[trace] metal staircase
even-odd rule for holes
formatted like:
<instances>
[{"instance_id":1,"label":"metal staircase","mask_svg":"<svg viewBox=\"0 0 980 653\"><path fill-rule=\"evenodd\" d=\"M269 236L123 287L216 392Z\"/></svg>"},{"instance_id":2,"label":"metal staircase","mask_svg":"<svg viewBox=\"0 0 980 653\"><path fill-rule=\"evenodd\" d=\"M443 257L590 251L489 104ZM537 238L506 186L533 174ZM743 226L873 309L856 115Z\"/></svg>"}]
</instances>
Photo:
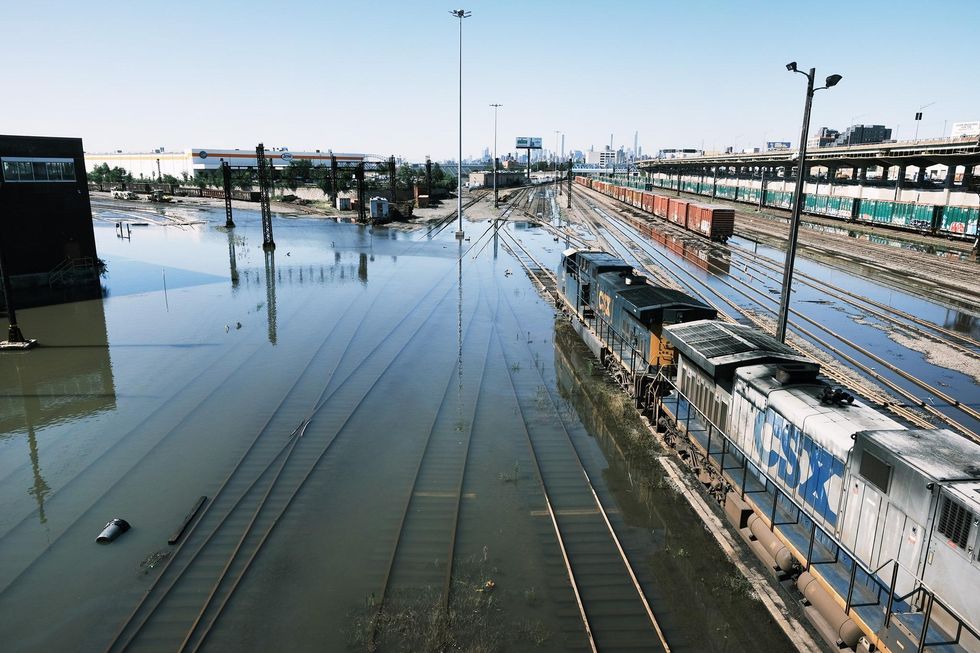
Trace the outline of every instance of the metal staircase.
<instances>
[{"instance_id":1,"label":"metal staircase","mask_svg":"<svg viewBox=\"0 0 980 653\"><path fill-rule=\"evenodd\" d=\"M51 288L70 286L82 281L87 282L98 279L98 273L95 260L91 257L72 258L68 257L48 273L48 283Z\"/></svg>"}]
</instances>

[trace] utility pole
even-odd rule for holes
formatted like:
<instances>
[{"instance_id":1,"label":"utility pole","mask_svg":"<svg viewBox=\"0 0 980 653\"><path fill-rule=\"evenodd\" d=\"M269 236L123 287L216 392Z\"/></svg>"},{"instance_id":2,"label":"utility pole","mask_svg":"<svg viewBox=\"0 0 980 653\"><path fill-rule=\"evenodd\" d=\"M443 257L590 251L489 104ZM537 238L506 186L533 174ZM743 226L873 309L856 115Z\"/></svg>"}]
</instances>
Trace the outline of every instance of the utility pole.
<instances>
[{"instance_id":1,"label":"utility pole","mask_svg":"<svg viewBox=\"0 0 980 653\"><path fill-rule=\"evenodd\" d=\"M431 159L427 154L425 164L426 192L430 199L431 202L432 198L432 163Z\"/></svg>"},{"instance_id":2,"label":"utility pole","mask_svg":"<svg viewBox=\"0 0 980 653\"><path fill-rule=\"evenodd\" d=\"M498 190L497 173L499 162L498 164L497 151L497 116L499 107L504 106L501 104L493 103L488 106L494 107L494 135L493 166L493 186L494 208L498 208Z\"/></svg>"},{"instance_id":3,"label":"utility pole","mask_svg":"<svg viewBox=\"0 0 980 653\"><path fill-rule=\"evenodd\" d=\"M358 204L358 222L362 223L366 222L365 205L365 190L364 185L365 169L363 161L355 166L356 196Z\"/></svg>"},{"instance_id":4,"label":"utility pole","mask_svg":"<svg viewBox=\"0 0 980 653\"><path fill-rule=\"evenodd\" d=\"M225 228L230 229L236 227L233 220L232 203L232 194L231 171L230 164L226 161L222 161L222 171L224 195L225 204L226 220Z\"/></svg>"},{"instance_id":5,"label":"utility pole","mask_svg":"<svg viewBox=\"0 0 980 653\"><path fill-rule=\"evenodd\" d=\"M572 158L570 155L568 164L567 187L567 208L570 209L571 207L572 191L572 169L573 165Z\"/></svg>"},{"instance_id":6,"label":"utility pole","mask_svg":"<svg viewBox=\"0 0 980 653\"><path fill-rule=\"evenodd\" d=\"M331 200L335 208L337 206L338 188L337 189L338 181L338 166L336 158L331 149L330 154L330 165L331 187Z\"/></svg>"},{"instance_id":7,"label":"utility pole","mask_svg":"<svg viewBox=\"0 0 980 653\"><path fill-rule=\"evenodd\" d=\"M259 143L256 149L256 154L260 191L260 197L263 237L263 249L267 251L274 250L276 246L273 238L271 212L270 185L271 181L270 176L270 165L265 155L263 143Z\"/></svg>"},{"instance_id":8,"label":"utility pole","mask_svg":"<svg viewBox=\"0 0 980 653\"><path fill-rule=\"evenodd\" d=\"M388 163L389 185L390 201L393 203L397 201L396 192L397 192L396 183L396 172L397 174L395 158L392 154L389 159Z\"/></svg>"},{"instance_id":9,"label":"utility pole","mask_svg":"<svg viewBox=\"0 0 980 653\"><path fill-rule=\"evenodd\" d=\"M555 130L556 138L556 149L554 154L555 164L555 184L557 191L557 195L561 195L561 185L559 179L559 155L558 151L559 143L559 137L560 131Z\"/></svg>"}]
</instances>

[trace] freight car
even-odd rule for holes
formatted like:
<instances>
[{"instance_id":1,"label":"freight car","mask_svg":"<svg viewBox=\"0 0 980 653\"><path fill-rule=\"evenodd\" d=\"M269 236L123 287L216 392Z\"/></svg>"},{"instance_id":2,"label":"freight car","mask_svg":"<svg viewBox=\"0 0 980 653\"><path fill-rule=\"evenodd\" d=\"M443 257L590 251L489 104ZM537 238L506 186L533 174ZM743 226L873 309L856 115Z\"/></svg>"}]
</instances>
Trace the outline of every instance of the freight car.
<instances>
[{"instance_id":1,"label":"freight car","mask_svg":"<svg viewBox=\"0 0 980 653\"><path fill-rule=\"evenodd\" d=\"M819 364L752 327L717 321L713 310L685 294L652 285L622 260L605 252L566 250L558 274L559 293L576 329L595 355L689 461L724 506L727 514L752 547L783 580L794 580L818 629L843 649L909 651L943 642L944 651L980 651L980 560L980 446L947 430L912 430L821 377Z\"/></svg>"},{"instance_id":2,"label":"freight car","mask_svg":"<svg viewBox=\"0 0 980 653\"><path fill-rule=\"evenodd\" d=\"M980 208L974 207L940 205L823 195L806 193L802 212L852 222L862 222L886 227L957 238L977 238ZM792 206L793 192L767 189L763 193L761 189L708 180L679 179L673 176L668 178L654 178L647 186L680 191L749 204L755 206L789 210ZM619 184L637 183L618 180Z\"/></svg>"},{"instance_id":3,"label":"freight car","mask_svg":"<svg viewBox=\"0 0 980 653\"><path fill-rule=\"evenodd\" d=\"M725 242L734 232L734 210L728 207L713 205L705 205L656 194L643 189L620 186L613 183L581 177L575 177L578 184L589 187L643 211L667 220L677 225L715 241Z\"/></svg>"}]
</instances>

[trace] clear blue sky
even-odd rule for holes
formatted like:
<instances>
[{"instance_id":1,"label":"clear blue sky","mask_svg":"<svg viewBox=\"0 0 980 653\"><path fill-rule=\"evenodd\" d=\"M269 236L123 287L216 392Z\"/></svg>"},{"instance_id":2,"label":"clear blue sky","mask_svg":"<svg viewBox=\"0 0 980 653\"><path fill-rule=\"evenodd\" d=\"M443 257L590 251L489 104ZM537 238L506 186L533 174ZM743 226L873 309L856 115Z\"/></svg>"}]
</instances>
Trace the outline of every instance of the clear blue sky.
<instances>
[{"instance_id":1,"label":"clear blue sky","mask_svg":"<svg viewBox=\"0 0 980 653\"><path fill-rule=\"evenodd\" d=\"M834 72L845 76L839 87L816 95L812 124L844 128L853 121L898 126L898 138L912 138L917 107L933 102L920 126L920 136L939 136L945 121L980 120L980 86L978 78L980 5L976 0L825 0L820 2L716 1L458 0L473 16L463 23L463 151L466 158L493 144L491 102L500 102L498 152L512 151L515 135L542 136L546 147L554 147L555 129L566 133L566 148L602 147L613 133L616 145L632 145L635 130L645 153L664 147L750 147L768 140L798 140L806 79L785 71L787 61L816 67L819 80ZM3 133L81 136L87 151L251 147L260 140L269 146L400 155L414 160L455 157L457 126L457 20L449 15L450 2L381 0L365 1L56 2L3 0L2 12L6 41L0 128Z\"/></svg>"}]
</instances>

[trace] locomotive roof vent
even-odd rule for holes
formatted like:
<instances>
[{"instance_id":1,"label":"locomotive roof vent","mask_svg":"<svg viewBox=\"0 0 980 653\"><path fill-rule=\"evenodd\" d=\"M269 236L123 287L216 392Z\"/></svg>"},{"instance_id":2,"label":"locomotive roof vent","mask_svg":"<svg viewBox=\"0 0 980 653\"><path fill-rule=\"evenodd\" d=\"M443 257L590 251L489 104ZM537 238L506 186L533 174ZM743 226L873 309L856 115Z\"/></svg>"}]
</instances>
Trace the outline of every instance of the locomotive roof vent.
<instances>
[{"instance_id":1,"label":"locomotive roof vent","mask_svg":"<svg viewBox=\"0 0 980 653\"><path fill-rule=\"evenodd\" d=\"M627 285L641 285L645 282L646 278L642 275L638 274L634 271L629 272L620 272L619 275L624 281Z\"/></svg>"},{"instance_id":2,"label":"locomotive roof vent","mask_svg":"<svg viewBox=\"0 0 980 653\"><path fill-rule=\"evenodd\" d=\"M854 401L854 396L840 388L834 388L826 386L819 397L822 404L835 405L851 405Z\"/></svg>"},{"instance_id":3,"label":"locomotive roof vent","mask_svg":"<svg viewBox=\"0 0 980 653\"><path fill-rule=\"evenodd\" d=\"M818 371L813 364L799 363L783 363L778 366L775 375L775 380L783 385L798 383L811 382L815 380Z\"/></svg>"}]
</instances>

